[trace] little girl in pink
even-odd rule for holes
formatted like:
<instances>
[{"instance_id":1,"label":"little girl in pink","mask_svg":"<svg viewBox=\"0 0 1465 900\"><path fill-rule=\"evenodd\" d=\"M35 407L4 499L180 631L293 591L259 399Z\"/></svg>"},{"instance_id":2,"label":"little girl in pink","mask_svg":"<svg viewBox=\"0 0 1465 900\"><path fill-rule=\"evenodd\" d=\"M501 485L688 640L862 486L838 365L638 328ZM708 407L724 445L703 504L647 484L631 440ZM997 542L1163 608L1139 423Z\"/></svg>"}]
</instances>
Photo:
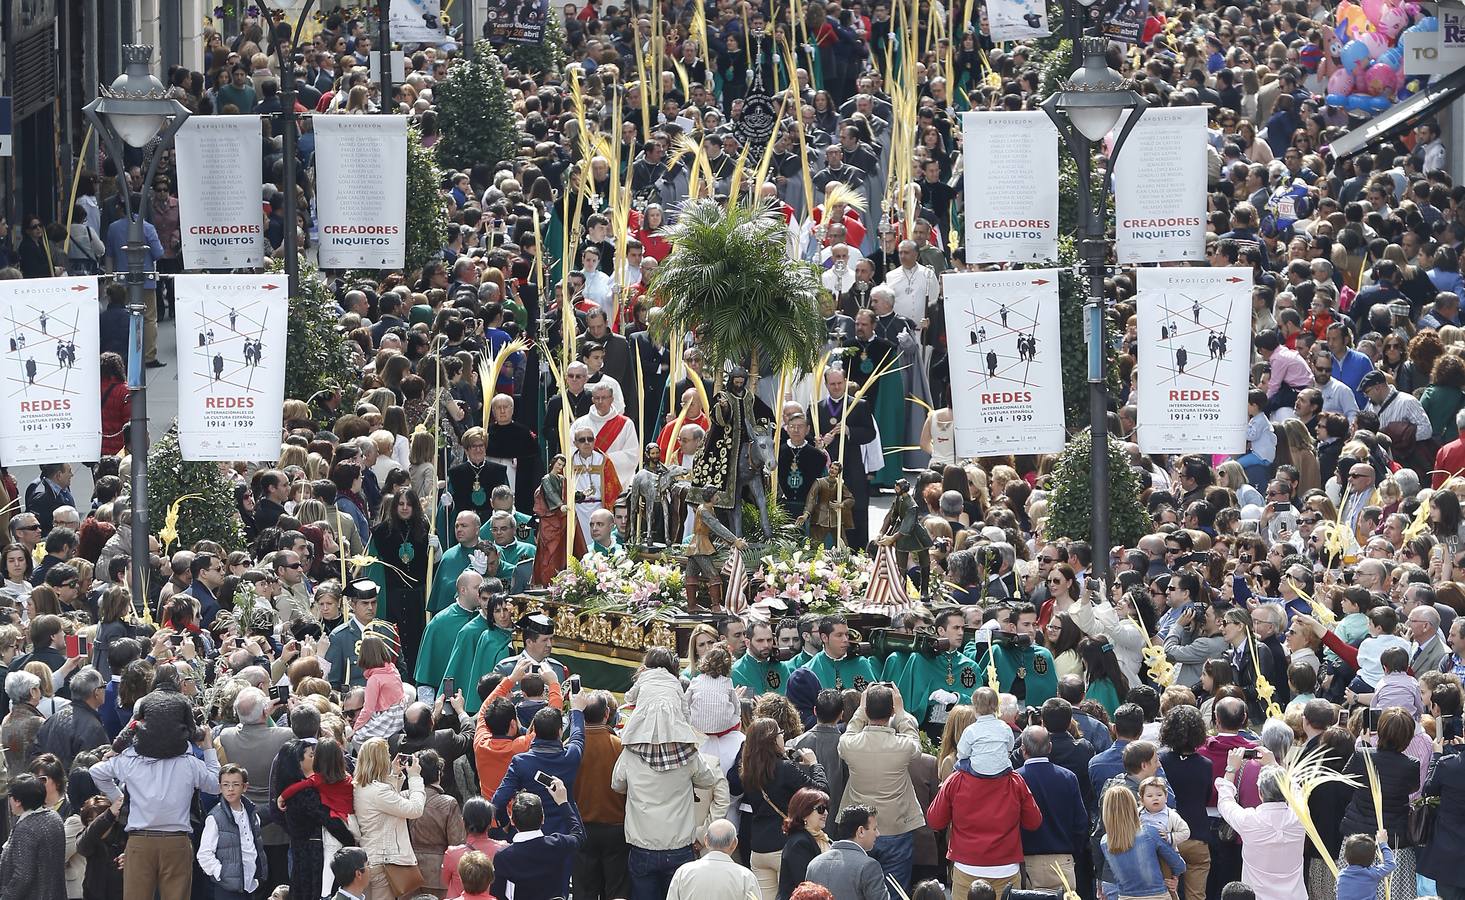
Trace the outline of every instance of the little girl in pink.
<instances>
[{"instance_id":1,"label":"little girl in pink","mask_svg":"<svg viewBox=\"0 0 1465 900\"><path fill-rule=\"evenodd\" d=\"M392 654L385 641L378 637L368 636L361 641L357 663L367 676L364 703L354 722L354 728L359 731L374 717L380 715L394 715L400 720L405 706L406 694L402 680L393 662Z\"/></svg>"}]
</instances>

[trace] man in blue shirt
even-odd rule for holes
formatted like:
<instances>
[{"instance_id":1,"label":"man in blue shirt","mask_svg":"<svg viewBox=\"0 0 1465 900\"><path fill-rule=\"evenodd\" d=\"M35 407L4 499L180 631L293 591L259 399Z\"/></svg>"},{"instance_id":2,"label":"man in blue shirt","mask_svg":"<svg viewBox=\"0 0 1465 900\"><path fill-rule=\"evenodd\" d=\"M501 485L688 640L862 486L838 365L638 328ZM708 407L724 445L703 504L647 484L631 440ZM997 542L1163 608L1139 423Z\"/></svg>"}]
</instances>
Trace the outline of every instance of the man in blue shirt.
<instances>
[{"instance_id":1,"label":"man in blue shirt","mask_svg":"<svg viewBox=\"0 0 1465 900\"><path fill-rule=\"evenodd\" d=\"M150 277L144 281L143 290L145 307L144 318L144 361L147 368L159 368L167 364L157 358L157 280ZM124 271L128 260L125 250L129 221L124 217L114 221L107 227L105 240L106 248L105 264L108 271ZM156 272L155 264L164 254L156 228L145 220L142 224L144 242L147 248L143 271L151 274ZM131 208L135 211L141 209L142 198L140 193L132 193Z\"/></svg>"},{"instance_id":2,"label":"man in blue shirt","mask_svg":"<svg viewBox=\"0 0 1465 900\"><path fill-rule=\"evenodd\" d=\"M1348 314L1359 329L1365 328L1369 320L1369 312L1375 305L1386 305L1395 299L1406 299L1396 286L1399 281L1399 273L1397 265L1392 260L1382 259L1375 263L1371 272L1373 284L1359 291L1349 308ZM1330 332L1329 337L1330 346L1332 342ZM1360 407L1366 405L1360 400Z\"/></svg>"},{"instance_id":3,"label":"man in blue shirt","mask_svg":"<svg viewBox=\"0 0 1465 900\"><path fill-rule=\"evenodd\" d=\"M1089 762L1089 775L1091 784L1095 786L1096 792L1101 793L1103 788L1114 777L1124 774L1123 751L1128 744L1141 738L1145 722L1145 711L1136 703L1124 703L1117 708L1112 720L1116 740L1108 749L1093 756ZM1173 806L1173 792L1167 785L1167 793ZM1164 779L1164 772L1162 767L1157 774Z\"/></svg>"},{"instance_id":4,"label":"man in blue shirt","mask_svg":"<svg viewBox=\"0 0 1465 900\"><path fill-rule=\"evenodd\" d=\"M1346 384L1354 393L1359 409L1367 407L1368 399L1359 388L1362 378L1374 368L1372 361L1365 355L1352 349L1353 337L1351 328L1345 321L1329 324L1327 331L1327 346L1333 358L1332 377Z\"/></svg>"}]
</instances>

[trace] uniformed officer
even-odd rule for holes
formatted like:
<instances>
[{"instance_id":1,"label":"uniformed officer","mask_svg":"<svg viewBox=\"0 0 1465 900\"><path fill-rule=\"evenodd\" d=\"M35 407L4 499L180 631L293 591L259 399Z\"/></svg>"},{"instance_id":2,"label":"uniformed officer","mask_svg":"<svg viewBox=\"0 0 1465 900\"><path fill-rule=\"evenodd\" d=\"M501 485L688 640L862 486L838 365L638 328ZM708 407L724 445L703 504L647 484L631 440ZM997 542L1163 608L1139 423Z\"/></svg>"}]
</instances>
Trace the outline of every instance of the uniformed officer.
<instances>
[{"instance_id":1,"label":"uniformed officer","mask_svg":"<svg viewBox=\"0 0 1465 900\"><path fill-rule=\"evenodd\" d=\"M516 624L523 641L523 649L520 654L504 659L495 668L495 672L506 676L513 672L520 659L530 659L536 672L542 664L547 664L553 669L558 680L562 683L569 677L569 671L564 664L550 656L553 648L554 623L547 615L538 613L522 615Z\"/></svg>"},{"instance_id":2,"label":"uniformed officer","mask_svg":"<svg viewBox=\"0 0 1465 900\"><path fill-rule=\"evenodd\" d=\"M395 658L400 660L400 639L395 628L390 622L376 619L378 586L368 578L349 582L343 593L349 606L349 616L331 632L326 657L329 682L336 688L365 686L366 676L357 664L359 646L363 637L372 635L383 638L392 650Z\"/></svg>"}]
</instances>

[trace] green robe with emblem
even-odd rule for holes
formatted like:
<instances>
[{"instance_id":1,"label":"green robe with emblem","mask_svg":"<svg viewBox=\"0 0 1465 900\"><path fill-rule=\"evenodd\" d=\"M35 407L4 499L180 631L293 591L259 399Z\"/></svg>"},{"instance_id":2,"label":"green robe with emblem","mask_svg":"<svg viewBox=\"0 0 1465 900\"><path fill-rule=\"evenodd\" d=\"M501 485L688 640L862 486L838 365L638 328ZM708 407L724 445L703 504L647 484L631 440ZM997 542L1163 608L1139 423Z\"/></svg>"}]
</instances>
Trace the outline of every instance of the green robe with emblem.
<instances>
[{"instance_id":1,"label":"green robe with emblem","mask_svg":"<svg viewBox=\"0 0 1465 900\"><path fill-rule=\"evenodd\" d=\"M877 681L870 658L848 655L837 661L831 658L822 650L804 667L813 672L819 681L821 688L843 690L849 689L862 690L871 683Z\"/></svg>"},{"instance_id":2,"label":"green robe with emblem","mask_svg":"<svg viewBox=\"0 0 1465 900\"><path fill-rule=\"evenodd\" d=\"M465 708L476 711L480 704L477 695L473 666L479 639L490 623L482 614L477 614L459 630L454 640L448 663L443 675L444 679L450 677L454 679L456 688L464 694Z\"/></svg>"},{"instance_id":3,"label":"green robe with emblem","mask_svg":"<svg viewBox=\"0 0 1465 900\"><path fill-rule=\"evenodd\" d=\"M800 652L791 659L788 664L790 674L797 669L807 666L814 658L816 654L811 654L801 648Z\"/></svg>"},{"instance_id":4,"label":"green robe with emblem","mask_svg":"<svg viewBox=\"0 0 1465 900\"><path fill-rule=\"evenodd\" d=\"M794 669L786 662L781 662L776 659L765 662L757 660L750 651L744 654L732 666L731 676L735 686L745 686L748 690L748 697L753 698L769 692L786 695L788 677Z\"/></svg>"},{"instance_id":5,"label":"green robe with emblem","mask_svg":"<svg viewBox=\"0 0 1465 900\"><path fill-rule=\"evenodd\" d=\"M985 672L967 654L957 651L947 651L937 655L912 654L904 671L895 682L901 693L906 710L924 726L929 709L931 693L938 690L947 691L958 694L961 703L970 703L972 691L986 683Z\"/></svg>"},{"instance_id":6,"label":"green robe with emblem","mask_svg":"<svg viewBox=\"0 0 1465 900\"><path fill-rule=\"evenodd\" d=\"M1001 693L1014 693L1013 685L1021 671L1025 688L1025 696L1018 698L1026 706L1040 707L1046 700L1057 696L1057 672L1051 653L1044 647L1031 646L1021 652L999 645L992 645L991 650L997 671ZM989 662L984 654L978 663L980 680L979 686L986 684L986 670ZM975 642L967 644L963 652L969 657L975 658Z\"/></svg>"},{"instance_id":7,"label":"green robe with emblem","mask_svg":"<svg viewBox=\"0 0 1465 900\"><path fill-rule=\"evenodd\" d=\"M461 630L474 618L482 619L481 615L454 602L451 606L432 617L424 630L421 647L417 655L414 674L414 684L439 690L442 678L448 668L456 640Z\"/></svg>"}]
</instances>

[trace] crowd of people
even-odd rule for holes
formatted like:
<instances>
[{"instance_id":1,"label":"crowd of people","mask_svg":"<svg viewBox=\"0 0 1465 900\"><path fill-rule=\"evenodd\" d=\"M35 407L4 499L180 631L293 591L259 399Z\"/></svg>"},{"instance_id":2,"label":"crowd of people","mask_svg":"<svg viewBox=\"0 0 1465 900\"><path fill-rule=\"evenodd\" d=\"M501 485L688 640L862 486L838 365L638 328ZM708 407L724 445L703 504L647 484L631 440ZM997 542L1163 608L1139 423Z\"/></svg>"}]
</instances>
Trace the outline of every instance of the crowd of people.
<instances>
[{"instance_id":1,"label":"crowd of people","mask_svg":"<svg viewBox=\"0 0 1465 900\"><path fill-rule=\"evenodd\" d=\"M1106 548L1053 532L1054 457L957 457L940 275L961 270L961 111L1035 108L1052 51L988 40L985 5L939 7L811 0L800 11L743 3L621 8L593 0L564 7L564 63L546 71L504 67L520 153L447 173L441 188L447 243L421 270L328 280L360 382L284 402L280 457L227 466L245 544L151 545L147 596L134 597L124 441L126 314L118 285L101 314L104 459L92 466L90 498L73 492L73 464L51 463L25 488L0 477L0 649L6 798L0 895L38 900L495 898L502 899L999 900L1013 890L1130 900L1465 899L1465 878L1448 860L1465 841L1464 673L1465 324L1460 320L1465 187L1454 185L1435 122L1340 160L1326 146L1356 121L1323 101L1335 10L1327 0L1148 5L1136 44L1111 43L1110 59L1154 105L1208 107L1209 264L1253 267L1254 390L1245 456L1146 456L1136 442L1137 299L1131 269L1106 280L1122 388L1107 425L1127 454L1149 522L1132 546ZM831 360L821 393L713 358L656 330L655 276L683 202L734 193L747 140L741 119L760 90L793 114L772 140L765 182L740 181L788 223L787 255L819 265ZM703 461L746 422L778 423L768 494L811 545L896 550L922 595L888 624L920 638L874 654L839 613L774 609L724 595L720 551L747 543L709 491L666 494L666 472L724 475ZM456 48L417 48L386 99L367 72L374 25L354 13L326 10L312 39L281 54L269 24L245 17L237 34L207 33L204 72L169 72L170 93L198 114L278 113L280 59L295 67L301 108L319 115L396 111L411 116L426 147L441 139L433 91L461 56ZM576 656L554 657L555 621L521 601L578 559L640 553L647 521L662 545L688 547L687 602L708 601L683 650L652 646L624 697L578 677ZM30 214L0 246L0 278L114 272L128 223L110 180L82 174L69 229ZM167 159L152 186L125 172L148 218L150 320L170 315L169 273L180 271L176 178ZM308 255L314 228L304 192L299 222L284 222L281 144L271 138L261 176L272 253L294 227ZM486 393L480 362L521 336L538 346L511 355ZM891 183L915 185L915 215L889 218ZM572 345L562 392L539 349ZM646 472L662 506L659 520L631 487ZM341 563L368 552L384 564L373 580ZM297 151L308 174L314 148L306 115ZM892 513L872 522L871 499L884 493ZM893 96L917 98L905 128Z\"/></svg>"}]
</instances>

